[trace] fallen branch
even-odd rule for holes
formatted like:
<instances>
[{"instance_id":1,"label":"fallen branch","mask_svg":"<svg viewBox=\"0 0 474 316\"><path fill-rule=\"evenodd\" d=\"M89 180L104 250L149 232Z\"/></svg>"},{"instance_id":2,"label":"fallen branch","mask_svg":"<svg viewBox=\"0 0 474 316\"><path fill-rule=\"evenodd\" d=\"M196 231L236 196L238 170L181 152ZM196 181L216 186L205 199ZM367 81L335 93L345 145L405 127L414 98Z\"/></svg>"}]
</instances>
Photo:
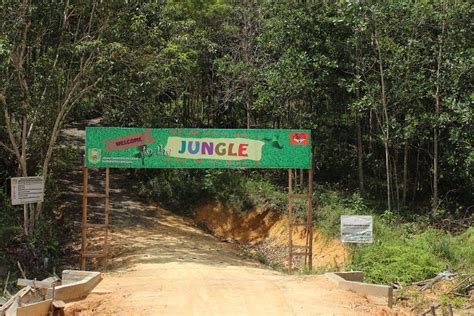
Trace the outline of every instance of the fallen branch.
<instances>
[{"instance_id":1,"label":"fallen branch","mask_svg":"<svg viewBox=\"0 0 474 316\"><path fill-rule=\"evenodd\" d=\"M434 304L430 306L430 308L421 313L422 316L429 315L427 314L436 315L435 311L437 311L435 310L441 306L438 302L437 304Z\"/></svg>"},{"instance_id":2,"label":"fallen branch","mask_svg":"<svg viewBox=\"0 0 474 316\"><path fill-rule=\"evenodd\" d=\"M26 277L26 275L19 261L17 261L17 264L22 275L24 279L28 279Z\"/></svg>"},{"instance_id":3,"label":"fallen branch","mask_svg":"<svg viewBox=\"0 0 474 316\"><path fill-rule=\"evenodd\" d=\"M10 271L8 271L7 277L5 282L4 291L3 289L3 294L6 294L7 290L7 288L9 280L10 275Z\"/></svg>"},{"instance_id":4,"label":"fallen branch","mask_svg":"<svg viewBox=\"0 0 474 316\"><path fill-rule=\"evenodd\" d=\"M453 288L447 293L450 294L458 292L459 292L459 289L463 286L462 291L467 292L474 286L474 282L471 281L472 276L471 275L465 278L461 281ZM466 282L471 282L471 283L470 284L468 283L465 287L464 285Z\"/></svg>"},{"instance_id":5,"label":"fallen branch","mask_svg":"<svg viewBox=\"0 0 474 316\"><path fill-rule=\"evenodd\" d=\"M22 297L32 290L32 288L28 286L19 291L13 296L1 307L0 308L0 315L3 315L11 307L16 304L17 305Z\"/></svg>"}]
</instances>

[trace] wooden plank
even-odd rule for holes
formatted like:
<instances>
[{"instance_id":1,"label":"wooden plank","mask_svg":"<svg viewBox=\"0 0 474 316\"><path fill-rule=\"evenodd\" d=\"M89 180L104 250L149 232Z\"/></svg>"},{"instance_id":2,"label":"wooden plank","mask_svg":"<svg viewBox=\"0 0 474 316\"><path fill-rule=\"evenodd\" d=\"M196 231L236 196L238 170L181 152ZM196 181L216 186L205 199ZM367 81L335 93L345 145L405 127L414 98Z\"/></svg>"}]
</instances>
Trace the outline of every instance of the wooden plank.
<instances>
[{"instance_id":1,"label":"wooden plank","mask_svg":"<svg viewBox=\"0 0 474 316\"><path fill-rule=\"evenodd\" d=\"M19 305L20 299L19 297L14 297L10 304L8 306L5 310L4 315L7 316L17 316L17 309ZM2 313L2 309L1 311L0 309L0 313ZM4 314L0 314L2 315Z\"/></svg>"},{"instance_id":2,"label":"wooden plank","mask_svg":"<svg viewBox=\"0 0 474 316\"><path fill-rule=\"evenodd\" d=\"M309 197L309 195L307 194L289 194L288 198L289 197L291 199L308 199Z\"/></svg>"},{"instance_id":3,"label":"wooden plank","mask_svg":"<svg viewBox=\"0 0 474 316\"><path fill-rule=\"evenodd\" d=\"M19 301L21 297L25 296L30 290L31 292L31 287L27 286L25 287L19 291L13 296L1 307L0 308L0 315L3 313L7 312L13 305L18 305L18 301Z\"/></svg>"},{"instance_id":4,"label":"wooden plank","mask_svg":"<svg viewBox=\"0 0 474 316\"><path fill-rule=\"evenodd\" d=\"M293 248L298 249L305 249L309 247L308 245L292 245Z\"/></svg>"},{"instance_id":5,"label":"wooden plank","mask_svg":"<svg viewBox=\"0 0 474 316\"><path fill-rule=\"evenodd\" d=\"M36 303L27 305L22 307L18 307L16 315L19 316L44 316L49 315L50 309L51 309L52 299L47 300Z\"/></svg>"},{"instance_id":6,"label":"wooden plank","mask_svg":"<svg viewBox=\"0 0 474 316\"><path fill-rule=\"evenodd\" d=\"M45 282L49 282L53 283L61 280L60 279L60 278L56 276L53 276L49 277L40 281Z\"/></svg>"},{"instance_id":7,"label":"wooden plank","mask_svg":"<svg viewBox=\"0 0 474 316\"><path fill-rule=\"evenodd\" d=\"M306 256L309 254L306 252L300 252L302 253L298 252L292 252L292 256Z\"/></svg>"},{"instance_id":8,"label":"wooden plank","mask_svg":"<svg viewBox=\"0 0 474 316\"><path fill-rule=\"evenodd\" d=\"M17 284L19 286L29 286L32 288L36 288L47 289L51 287L56 282L46 281L41 281L25 279L18 279Z\"/></svg>"},{"instance_id":9,"label":"wooden plank","mask_svg":"<svg viewBox=\"0 0 474 316\"><path fill-rule=\"evenodd\" d=\"M87 196L89 198L108 198L108 194L98 193L88 193Z\"/></svg>"},{"instance_id":10,"label":"wooden plank","mask_svg":"<svg viewBox=\"0 0 474 316\"><path fill-rule=\"evenodd\" d=\"M290 225L294 227L295 226L304 226L305 227L309 225L306 223L291 223Z\"/></svg>"},{"instance_id":11,"label":"wooden plank","mask_svg":"<svg viewBox=\"0 0 474 316\"><path fill-rule=\"evenodd\" d=\"M94 224L88 223L83 226L85 228L103 228L101 229L107 228L107 225L105 224Z\"/></svg>"},{"instance_id":12,"label":"wooden plank","mask_svg":"<svg viewBox=\"0 0 474 316\"><path fill-rule=\"evenodd\" d=\"M83 253L80 255L84 258L101 258L106 256L107 254L103 252L91 252L87 253Z\"/></svg>"}]
</instances>

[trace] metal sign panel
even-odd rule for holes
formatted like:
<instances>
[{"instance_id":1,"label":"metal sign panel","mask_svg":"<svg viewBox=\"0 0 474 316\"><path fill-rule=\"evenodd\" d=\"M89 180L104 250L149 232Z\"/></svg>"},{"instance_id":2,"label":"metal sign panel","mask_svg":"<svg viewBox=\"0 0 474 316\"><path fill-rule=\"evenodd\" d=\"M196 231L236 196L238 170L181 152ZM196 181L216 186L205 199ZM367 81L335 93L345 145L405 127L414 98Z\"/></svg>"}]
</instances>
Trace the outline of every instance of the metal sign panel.
<instances>
[{"instance_id":1,"label":"metal sign panel","mask_svg":"<svg viewBox=\"0 0 474 316\"><path fill-rule=\"evenodd\" d=\"M87 167L134 168L297 168L310 169L312 165L311 156L311 134L309 130L210 129L164 129L120 128L91 127L86 129L86 157L85 162Z\"/></svg>"},{"instance_id":2,"label":"metal sign panel","mask_svg":"<svg viewBox=\"0 0 474 316\"><path fill-rule=\"evenodd\" d=\"M11 179L11 193L12 205L16 205L34 203L43 202L44 198L44 184L43 177L17 177Z\"/></svg>"},{"instance_id":3,"label":"metal sign panel","mask_svg":"<svg viewBox=\"0 0 474 316\"><path fill-rule=\"evenodd\" d=\"M348 243L372 243L373 241L372 237L373 225L373 220L372 216L361 216L357 215L353 216L343 215L341 217L341 241Z\"/></svg>"}]
</instances>

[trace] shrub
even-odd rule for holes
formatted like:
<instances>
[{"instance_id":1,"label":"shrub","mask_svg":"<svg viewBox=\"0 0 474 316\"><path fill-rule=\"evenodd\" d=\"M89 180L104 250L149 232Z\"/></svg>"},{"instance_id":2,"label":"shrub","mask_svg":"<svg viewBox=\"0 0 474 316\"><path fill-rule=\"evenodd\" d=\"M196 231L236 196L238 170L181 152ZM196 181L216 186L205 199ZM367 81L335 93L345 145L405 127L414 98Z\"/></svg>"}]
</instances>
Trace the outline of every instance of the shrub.
<instances>
[{"instance_id":1,"label":"shrub","mask_svg":"<svg viewBox=\"0 0 474 316\"><path fill-rule=\"evenodd\" d=\"M328 238L335 238L340 232L340 219L341 215L351 215L355 214L360 215L369 215L373 212L367 206L361 197L357 194L347 197L340 193L330 191L332 192L322 192L319 196L319 205L317 205L315 219L317 228L322 232L322 234ZM315 203L318 203L317 199Z\"/></svg>"},{"instance_id":2,"label":"shrub","mask_svg":"<svg viewBox=\"0 0 474 316\"><path fill-rule=\"evenodd\" d=\"M425 279L432 277L444 269L445 263L425 249L419 247L412 242L406 242L395 239L391 241L377 241L372 245L364 246L360 246L354 252L349 268L365 271L365 282L371 282L388 284L392 282L399 281L405 284Z\"/></svg>"},{"instance_id":3,"label":"shrub","mask_svg":"<svg viewBox=\"0 0 474 316\"><path fill-rule=\"evenodd\" d=\"M429 229L421 233L413 233L411 224L398 227L389 227L381 223L379 219L375 218L374 228L376 237L374 244L354 247L352 255L352 261L349 268L365 271L366 280L370 282L383 283L387 284L396 281L408 283L434 277L438 273L448 269L455 271L465 271L472 272L474 265L474 249L472 245L474 241L474 229L471 228L461 235L454 237L450 234L438 229ZM408 226L409 231L405 230Z\"/></svg>"},{"instance_id":4,"label":"shrub","mask_svg":"<svg viewBox=\"0 0 474 316\"><path fill-rule=\"evenodd\" d=\"M192 215L192 209L200 203L213 200L224 203L235 212L242 212L258 206L281 213L287 210L287 193L281 188L273 184L267 179L256 172L250 171L218 169L200 170L173 170L159 170L147 175L141 182L140 194L156 201L173 210L186 215Z\"/></svg>"}]
</instances>

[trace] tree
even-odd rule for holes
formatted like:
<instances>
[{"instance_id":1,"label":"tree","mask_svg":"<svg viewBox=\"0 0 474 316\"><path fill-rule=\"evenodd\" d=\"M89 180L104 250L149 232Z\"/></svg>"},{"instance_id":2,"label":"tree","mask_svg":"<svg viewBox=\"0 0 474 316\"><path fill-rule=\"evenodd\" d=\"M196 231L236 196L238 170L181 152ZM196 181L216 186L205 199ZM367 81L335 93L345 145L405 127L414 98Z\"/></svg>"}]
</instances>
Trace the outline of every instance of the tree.
<instances>
[{"instance_id":1,"label":"tree","mask_svg":"<svg viewBox=\"0 0 474 316\"><path fill-rule=\"evenodd\" d=\"M96 1L86 4L71 2L67 0L43 4L36 4L29 0L19 1L3 1L1 7L1 29L0 46L2 56L0 90L0 104L3 113L0 146L14 157L18 165L18 174L24 177L35 174L41 174L46 182L49 175L49 167L61 128L69 112L87 93L91 92L101 79L103 74L98 76L96 70L104 66L105 58L101 55L106 47L101 41L101 35L109 20L109 11L98 7ZM32 234L42 212L42 204L24 206L24 232L27 236Z\"/></svg>"}]
</instances>

